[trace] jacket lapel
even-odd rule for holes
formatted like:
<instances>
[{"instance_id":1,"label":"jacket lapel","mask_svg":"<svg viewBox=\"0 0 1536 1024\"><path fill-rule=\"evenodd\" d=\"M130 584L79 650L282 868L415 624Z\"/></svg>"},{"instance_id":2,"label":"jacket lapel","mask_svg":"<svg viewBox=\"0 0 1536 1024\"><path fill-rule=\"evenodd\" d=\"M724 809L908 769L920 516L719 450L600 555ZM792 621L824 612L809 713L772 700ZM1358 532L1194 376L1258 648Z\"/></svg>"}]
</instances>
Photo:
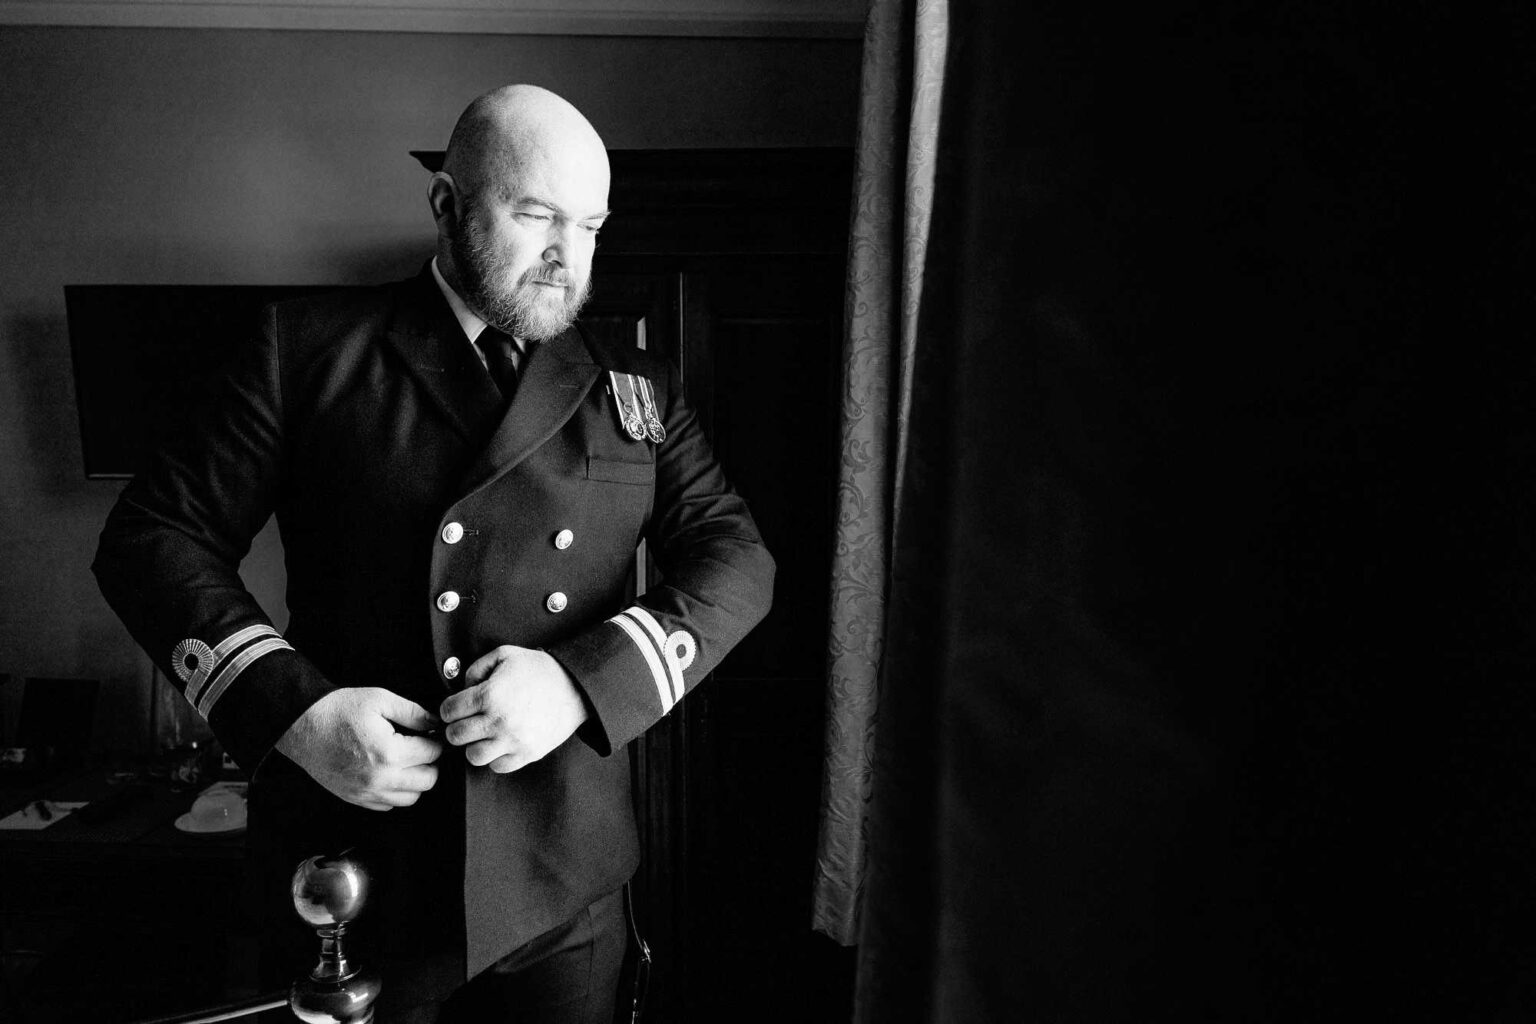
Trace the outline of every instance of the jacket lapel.
<instances>
[{"instance_id":1,"label":"jacket lapel","mask_svg":"<svg viewBox=\"0 0 1536 1024\"><path fill-rule=\"evenodd\" d=\"M574 414L600 373L599 367L594 363L580 334L572 327L553 340L534 347L523 368L515 394L506 415L479 458L475 460L465 479L465 491L474 490L510 469L548 439Z\"/></svg>"},{"instance_id":2,"label":"jacket lapel","mask_svg":"<svg viewBox=\"0 0 1536 1024\"><path fill-rule=\"evenodd\" d=\"M475 355L450 307L439 291L429 267L406 285L406 292L386 333L387 343L395 350L421 389L467 441L478 448L495 426L501 407L499 393Z\"/></svg>"}]
</instances>

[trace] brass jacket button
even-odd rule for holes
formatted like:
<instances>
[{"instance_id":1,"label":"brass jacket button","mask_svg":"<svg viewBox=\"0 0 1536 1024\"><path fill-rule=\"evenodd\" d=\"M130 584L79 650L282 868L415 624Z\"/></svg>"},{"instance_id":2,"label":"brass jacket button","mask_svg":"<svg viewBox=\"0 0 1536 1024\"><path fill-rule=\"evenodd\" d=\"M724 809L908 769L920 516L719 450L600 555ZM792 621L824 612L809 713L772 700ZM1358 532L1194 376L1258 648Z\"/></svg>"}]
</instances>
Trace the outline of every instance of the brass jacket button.
<instances>
[{"instance_id":1,"label":"brass jacket button","mask_svg":"<svg viewBox=\"0 0 1536 1024\"><path fill-rule=\"evenodd\" d=\"M445 679L451 680L456 678L460 674L461 663L459 658L455 657L449 657L444 661L442 670Z\"/></svg>"},{"instance_id":2,"label":"brass jacket button","mask_svg":"<svg viewBox=\"0 0 1536 1024\"><path fill-rule=\"evenodd\" d=\"M459 542L462 538L464 534L464 529L461 523L455 522L451 522L443 527L441 534L442 540L446 543L451 545Z\"/></svg>"},{"instance_id":3,"label":"brass jacket button","mask_svg":"<svg viewBox=\"0 0 1536 1024\"><path fill-rule=\"evenodd\" d=\"M549 612L554 613L560 613L567 607L568 601L567 596L562 592L557 591L550 594L546 600L546 607Z\"/></svg>"},{"instance_id":4,"label":"brass jacket button","mask_svg":"<svg viewBox=\"0 0 1536 1024\"><path fill-rule=\"evenodd\" d=\"M569 529L562 529L554 536L554 546L560 550L564 550L570 547L574 540L574 533Z\"/></svg>"},{"instance_id":5,"label":"brass jacket button","mask_svg":"<svg viewBox=\"0 0 1536 1024\"><path fill-rule=\"evenodd\" d=\"M436 601L436 605L439 610L446 613L454 611L460 605L460 597L456 592L449 590L439 595Z\"/></svg>"}]
</instances>

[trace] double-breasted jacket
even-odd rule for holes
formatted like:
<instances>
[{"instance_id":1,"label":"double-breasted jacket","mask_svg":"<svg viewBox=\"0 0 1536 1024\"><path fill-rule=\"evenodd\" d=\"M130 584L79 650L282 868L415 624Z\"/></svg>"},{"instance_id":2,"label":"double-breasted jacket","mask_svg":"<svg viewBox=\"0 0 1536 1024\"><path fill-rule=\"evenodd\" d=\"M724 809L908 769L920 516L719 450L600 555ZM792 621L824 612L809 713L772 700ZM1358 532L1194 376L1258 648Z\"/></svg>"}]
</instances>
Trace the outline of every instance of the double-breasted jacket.
<instances>
[{"instance_id":1,"label":"double-breasted jacket","mask_svg":"<svg viewBox=\"0 0 1536 1024\"><path fill-rule=\"evenodd\" d=\"M252 776L252 842L279 876L302 857L344 845L370 852L384 868L378 898L390 959L451 949L468 976L625 882L639 861L625 745L665 715L768 610L774 567L743 500L729 486L669 363L652 353L596 340L575 328L532 349L507 409L426 270L404 283L273 305L198 426L181 434L126 488L108 519L93 568L106 597L135 638L207 719L222 745ZM412 808L370 812L335 799L273 748L285 730L315 701L338 686L384 686L434 711L474 660L501 643L545 649L571 674L591 713L577 734L539 762L507 775L471 767L450 747L436 785ZM287 557L289 627L281 636L237 575L253 536L275 512ZM625 430L613 393L632 401L648 389L666 437L637 440ZM645 537L664 582L631 599L635 549Z\"/></svg>"}]
</instances>

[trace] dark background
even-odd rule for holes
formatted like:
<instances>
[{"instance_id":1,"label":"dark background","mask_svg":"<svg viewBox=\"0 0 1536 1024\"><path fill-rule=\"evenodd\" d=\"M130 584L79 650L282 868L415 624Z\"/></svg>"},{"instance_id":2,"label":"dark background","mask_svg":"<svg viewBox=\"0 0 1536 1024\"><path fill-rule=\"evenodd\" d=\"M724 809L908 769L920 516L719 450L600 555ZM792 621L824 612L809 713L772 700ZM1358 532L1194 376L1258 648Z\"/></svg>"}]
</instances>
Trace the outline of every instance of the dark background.
<instances>
[{"instance_id":1,"label":"dark background","mask_svg":"<svg viewBox=\"0 0 1536 1024\"><path fill-rule=\"evenodd\" d=\"M881 881L882 928L954 927L943 946L891 943L877 989L922 1004L925 964L945 982L926 991L943 1020L1530 1020L1536 1012L1536 830L1532 826L1532 441L1532 141L1532 16L1517 5L1171 3L1152 5L958 3L924 312L931 345L917 372L934 383L918 401L914 529L936 539L910 542L901 649L942 674L931 692L920 671L903 674L906 750L934 733L922 701L943 712L948 775L887 791L886 851L902 867ZM939 811L925 831L894 811L933 790ZM882 704L882 729L903 712Z\"/></svg>"}]
</instances>

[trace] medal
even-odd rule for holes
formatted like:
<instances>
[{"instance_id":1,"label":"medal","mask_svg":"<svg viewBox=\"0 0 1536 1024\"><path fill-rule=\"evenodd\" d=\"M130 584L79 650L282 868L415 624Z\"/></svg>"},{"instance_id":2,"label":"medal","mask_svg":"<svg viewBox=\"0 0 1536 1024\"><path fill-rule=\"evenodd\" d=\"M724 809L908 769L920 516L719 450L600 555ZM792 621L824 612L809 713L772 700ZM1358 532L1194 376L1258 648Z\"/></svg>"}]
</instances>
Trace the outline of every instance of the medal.
<instances>
[{"instance_id":1,"label":"medal","mask_svg":"<svg viewBox=\"0 0 1536 1024\"><path fill-rule=\"evenodd\" d=\"M659 445L665 441L666 431L658 414L654 394L651 383L648 378L638 378L640 386L640 395L644 410L646 431L651 441Z\"/></svg>"},{"instance_id":2,"label":"medal","mask_svg":"<svg viewBox=\"0 0 1536 1024\"><path fill-rule=\"evenodd\" d=\"M630 437L635 440L644 440L646 436L646 431L642 416L635 377L626 373L624 380L627 387L627 400L625 406L625 428Z\"/></svg>"},{"instance_id":3,"label":"medal","mask_svg":"<svg viewBox=\"0 0 1536 1024\"><path fill-rule=\"evenodd\" d=\"M641 405L633 376L610 371L611 390L620 427L633 440L644 440L648 433L646 425L642 418Z\"/></svg>"}]
</instances>

